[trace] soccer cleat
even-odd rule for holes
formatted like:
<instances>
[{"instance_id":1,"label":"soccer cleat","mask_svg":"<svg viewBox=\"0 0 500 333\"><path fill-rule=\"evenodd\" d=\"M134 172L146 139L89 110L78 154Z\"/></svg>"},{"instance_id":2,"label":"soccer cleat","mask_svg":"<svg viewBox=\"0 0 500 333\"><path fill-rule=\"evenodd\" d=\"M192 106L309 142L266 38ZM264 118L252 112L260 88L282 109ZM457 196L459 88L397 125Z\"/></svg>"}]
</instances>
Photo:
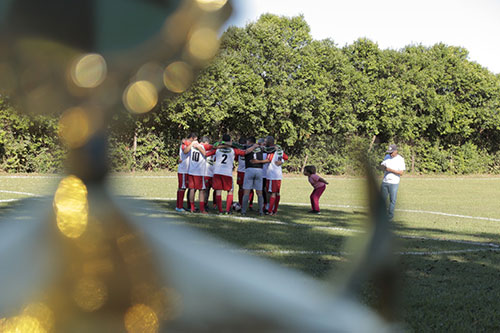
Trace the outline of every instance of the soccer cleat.
<instances>
[{"instance_id":1,"label":"soccer cleat","mask_svg":"<svg viewBox=\"0 0 500 333\"><path fill-rule=\"evenodd\" d=\"M307 213L315 214L319 215L320 213L320 211L312 210Z\"/></svg>"},{"instance_id":2,"label":"soccer cleat","mask_svg":"<svg viewBox=\"0 0 500 333\"><path fill-rule=\"evenodd\" d=\"M209 213L205 210L200 211L201 214L207 214Z\"/></svg>"},{"instance_id":3,"label":"soccer cleat","mask_svg":"<svg viewBox=\"0 0 500 333\"><path fill-rule=\"evenodd\" d=\"M187 211L183 208L179 208L177 207L175 208L176 212L184 212Z\"/></svg>"}]
</instances>

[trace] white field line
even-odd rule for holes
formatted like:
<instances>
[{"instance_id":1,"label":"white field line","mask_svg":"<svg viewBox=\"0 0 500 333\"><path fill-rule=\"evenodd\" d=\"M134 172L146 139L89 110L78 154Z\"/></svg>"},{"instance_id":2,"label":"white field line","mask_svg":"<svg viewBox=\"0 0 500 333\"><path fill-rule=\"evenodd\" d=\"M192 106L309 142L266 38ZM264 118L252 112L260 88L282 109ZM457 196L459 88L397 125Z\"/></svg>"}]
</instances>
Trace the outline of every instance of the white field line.
<instances>
[{"instance_id":1,"label":"white field line","mask_svg":"<svg viewBox=\"0 0 500 333\"><path fill-rule=\"evenodd\" d=\"M59 179L63 177L62 175L48 175L44 176L40 175L2 175L1 174L0 179Z\"/></svg>"},{"instance_id":2,"label":"white field line","mask_svg":"<svg viewBox=\"0 0 500 333\"><path fill-rule=\"evenodd\" d=\"M304 228L326 230L331 230L358 233L364 233L364 230L353 229L340 227L319 226L297 223L291 223L278 220L264 220L252 217L246 217L235 215L223 215L219 218L224 218L230 220L249 221L253 221L261 223L284 225L299 228ZM413 236L408 236L395 234L396 237L406 239L411 239L451 243L471 245L485 247L493 250L500 249L500 244L492 243L477 242L464 240L447 239L435 237ZM142 208L143 210L155 212L160 214L171 213L152 208ZM172 213L173 214L179 214L177 213ZM174 215L169 214L170 216Z\"/></svg>"},{"instance_id":3,"label":"white field line","mask_svg":"<svg viewBox=\"0 0 500 333\"><path fill-rule=\"evenodd\" d=\"M24 192L14 191L4 190L0 190L0 193L3 193L16 194L30 196L39 197L42 195L33 194L35 193Z\"/></svg>"},{"instance_id":4,"label":"white field line","mask_svg":"<svg viewBox=\"0 0 500 333\"><path fill-rule=\"evenodd\" d=\"M263 254L270 254L309 255L321 255L344 256L348 256L354 253L335 251L310 251L280 250L260 250L240 249L236 250L236 252L250 253ZM454 254L473 253L477 252L494 251L500 251L500 249L483 249L470 249L456 250L434 251L411 251L395 252L396 255L411 255L422 256L433 255Z\"/></svg>"},{"instance_id":5,"label":"white field line","mask_svg":"<svg viewBox=\"0 0 500 333\"><path fill-rule=\"evenodd\" d=\"M5 200L0 200L0 203L12 202L19 201L19 199L3 199Z\"/></svg>"},{"instance_id":6,"label":"white field line","mask_svg":"<svg viewBox=\"0 0 500 333\"><path fill-rule=\"evenodd\" d=\"M466 219L479 220L489 221L496 222L500 222L500 219L496 218L481 217L475 216L471 216L441 212L429 211L421 210L399 209L394 209L397 211L422 214L438 215L450 217L454 217ZM333 208L358 209L369 209L365 206L349 205L339 205L325 204L321 204L321 206ZM140 197L136 198L142 200L146 200L169 201L176 200L176 198L153 197L153 198ZM303 206L309 206L311 203L297 203L283 202L280 204Z\"/></svg>"},{"instance_id":7,"label":"white field line","mask_svg":"<svg viewBox=\"0 0 500 333\"><path fill-rule=\"evenodd\" d=\"M466 219L483 220L487 221L500 222L500 219L496 218L481 217L456 214L447 213L443 212L429 211L422 210L402 209L395 209L395 211L405 212L410 213L427 214L434 215L438 215L450 217L454 217ZM333 208L342 208L365 209L369 209L363 206L347 205L341 205L321 204L321 206ZM283 202L283 204L291 205L306 206L310 206L310 203L291 203Z\"/></svg>"},{"instance_id":8,"label":"white field line","mask_svg":"<svg viewBox=\"0 0 500 333\"><path fill-rule=\"evenodd\" d=\"M110 175L109 178L127 178L148 179L177 179L177 176L149 176L143 175L145 176L137 175L138 176L130 175Z\"/></svg>"}]
</instances>

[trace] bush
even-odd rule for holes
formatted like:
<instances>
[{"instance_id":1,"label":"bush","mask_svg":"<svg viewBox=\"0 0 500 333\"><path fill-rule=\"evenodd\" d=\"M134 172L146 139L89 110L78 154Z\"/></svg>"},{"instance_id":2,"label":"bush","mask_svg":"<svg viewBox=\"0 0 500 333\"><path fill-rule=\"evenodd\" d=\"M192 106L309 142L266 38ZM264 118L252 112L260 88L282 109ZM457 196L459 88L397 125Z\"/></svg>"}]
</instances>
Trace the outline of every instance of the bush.
<instances>
[{"instance_id":1,"label":"bush","mask_svg":"<svg viewBox=\"0 0 500 333\"><path fill-rule=\"evenodd\" d=\"M459 147L452 149L452 159L450 165L450 171L456 174L480 174L488 172L489 168L493 160L493 158L487 154L487 152L479 148L475 145L471 143L466 143Z\"/></svg>"}]
</instances>

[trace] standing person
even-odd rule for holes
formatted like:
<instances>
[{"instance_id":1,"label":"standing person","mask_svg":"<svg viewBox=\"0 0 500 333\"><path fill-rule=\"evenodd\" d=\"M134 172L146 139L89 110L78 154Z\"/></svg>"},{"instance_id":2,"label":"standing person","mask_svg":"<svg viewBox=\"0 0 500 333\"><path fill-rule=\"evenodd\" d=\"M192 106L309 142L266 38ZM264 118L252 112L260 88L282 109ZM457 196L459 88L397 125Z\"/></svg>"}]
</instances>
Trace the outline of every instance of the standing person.
<instances>
[{"instance_id":1,"label":"standing person","mask_svg":"<svg viewBox=\"0 0 500 333\"><path fill-rule=\"evenodd\" d=\"M207 153L207 157L215 154L215 160L214 175L212 181L214 190L216 190L216 202L218 207L219 213L223 213L222 202L222 191L227 191L226 208L226 214L230 213L233 200L233 177L232 179L233 165L235 156L245 156L245 151L238 149L231 148L232 141L230 135L224 134L222 137L222 144L216 147L218 148L211 152Z\"/></svg>"},{"instance_id":2,"label":"standing person","mask_svg":"<svg viewBox=\"0 0 500 333\"><path fill-rule=\"evenodd\" d=\"M267 190L267 180L266 175L267 177L267 171L269 164L265 163L262 168L263 168L263 173L262 190L265 210L267 211L269 207L268 208L269 200ZM262 149L264 149L266 145L266 141L264 138L260 138L257 143L261 148ZM267 160L267 153L263 150L263 158Z\"/></svg>"},{"instance_id":3,"label":"standing person","mask_svg":"<svg viewBox=\"0 0 500 333\"><path fill-rule=\"evenodd\" d=\"M184 212L183 203L185 191L188 186L188 173L190 158L190 150L193 144L197 139L196 133L190 133L187 138L183 139L179 148L179 154L178 177L178 185L176 207L176 212Z\"/></svg>"},{"instance_id":4,"label":"standing person","mask_svg":"<svg viewBox=\"0 0 500 333\"><path fill-rule=\"evenodd\" d=\"M280 147L275 145L273 136L268 136L266 139L266 146L269 148L275 148L274 152L268 153L267 158L269 162L267 170L266 179L267 179L266 192L270 193L269 202L269 207L267 211L268 215L273 215L277 213L278 208L280 199L280 192L282 177L282 166L284 161L288 160L288 156L283 151Z\"/></svg>"},{"instance_id":5,"label":"standing person","mask_svg":"<svg viewBox=\"0 0 500 333\"><path fill-rule=\"evenodd\" d=\"M206 154L205 183L205 208L208 209L208 202L210 198L210 189L212 189L212 183L214 173L215 159L215 155ZM201 143L204 147L206 152L210 152L214 148L210 143L210 137L203 137ZM216 209L216 195L214 189L213 194L213 208Z\"/></svg>"},{"instance_id":6,"label":"standing person","mask_svg":"<svg viewBox=\"0 0 500 333\"><path fill-rule=\"evenodd\" d=\"M394 212L400 179L406 169L404 159L401 155L398 154L398 148L395 144L391 144L386 152L389 156L386 155L379 168L384 171L384 177L382 181L381 189L381 193L385 203L389 197L388 216L389 220L392 220L394 216Z\"/></svg>"},{"instance_id":7,"label":"standing person","mask_svg":"<svg viewBox=\"0 0 500 333\"><path fill-rule=\"evenodd\" d=\"M195 206L195 194L197 190L199 193L199 208L201 213L206 214L205 205L205 183L206 163L205 156L206 154L204 146L196 141L193 141L190 151L190 161L188 171L188 186L190 190L189 197L190 206L190 210L193 214L196 211Z\"/></svg>"},{"instance_id":8,"label":"standing person","mask_svg":"<svg viewBox=\"0 0 500 333\"><path fill-rule=\"evenodd\" d=\"M313 165L309 165L304 168L304 175L308 177L308 181L310 182L314 189L310 196L310 200L312 209L309 213L320 214L319 200L325 189L328 182L318 175L316 173L316 167Z\"/></svg>"},{"instance_id":9,"label":"standing person","mask_svg":"<svg viewBox=\"0 0 500 333\"><path fill-rule=\"evenodd\" d=\"M245 167L245 157L243 156L239 156L238 159L237 177L238 191L238 202L242 207L243 203L243 199L244 191L243 187L246 168ZM249 147L247 147L247 142L246 138L242 137L241 136L238 143L245 149ZM252 208L253 198L253 189L250 193L250 198L249 196L250 204L250 209Z\"/></svg>"},{"instance_id":10,"label":"standing person","mask_svg":"<svg viewBox=\"0 0 500 333\"><path fill-rule=\"evenodd\" d=\"M263 164L268 162L264 157L262 149L258 144L257 146L255 137L249 137L247 140L247 144L250 148L247 149L245 156L245 174L243 188L244 189L243 202L241 210L241 215L246 215L249 202L250 191L255 190L258 197L259 214L263 216L264 203L262 187L263 188L262 180L263 182Z\"/></svg>"}]
</instances>

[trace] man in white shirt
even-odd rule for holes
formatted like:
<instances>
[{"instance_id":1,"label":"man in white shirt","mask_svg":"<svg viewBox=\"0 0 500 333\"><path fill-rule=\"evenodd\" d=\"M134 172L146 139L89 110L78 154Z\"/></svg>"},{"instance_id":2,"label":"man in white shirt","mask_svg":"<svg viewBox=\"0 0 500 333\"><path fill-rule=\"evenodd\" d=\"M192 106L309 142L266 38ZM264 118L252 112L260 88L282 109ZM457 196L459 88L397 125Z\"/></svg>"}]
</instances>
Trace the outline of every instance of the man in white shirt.
<instances>
[{"instance_id":1,"label":"man in white shirt","mask_svg":"<svg viewBox=\"0 0 500 333\"><path fill-rule=\"evenodd\" d=\"M387 202L387 199L389 196L388 217L391 221L394 216L394 211L400 179L406 169L405 166L404 158L398 154L398 148L395 144L391 144L386 152L388 154L380 166L380 170L384 170L384 177L382 181L381 191L384 202Z\"/></svg>"}]
</instances>

